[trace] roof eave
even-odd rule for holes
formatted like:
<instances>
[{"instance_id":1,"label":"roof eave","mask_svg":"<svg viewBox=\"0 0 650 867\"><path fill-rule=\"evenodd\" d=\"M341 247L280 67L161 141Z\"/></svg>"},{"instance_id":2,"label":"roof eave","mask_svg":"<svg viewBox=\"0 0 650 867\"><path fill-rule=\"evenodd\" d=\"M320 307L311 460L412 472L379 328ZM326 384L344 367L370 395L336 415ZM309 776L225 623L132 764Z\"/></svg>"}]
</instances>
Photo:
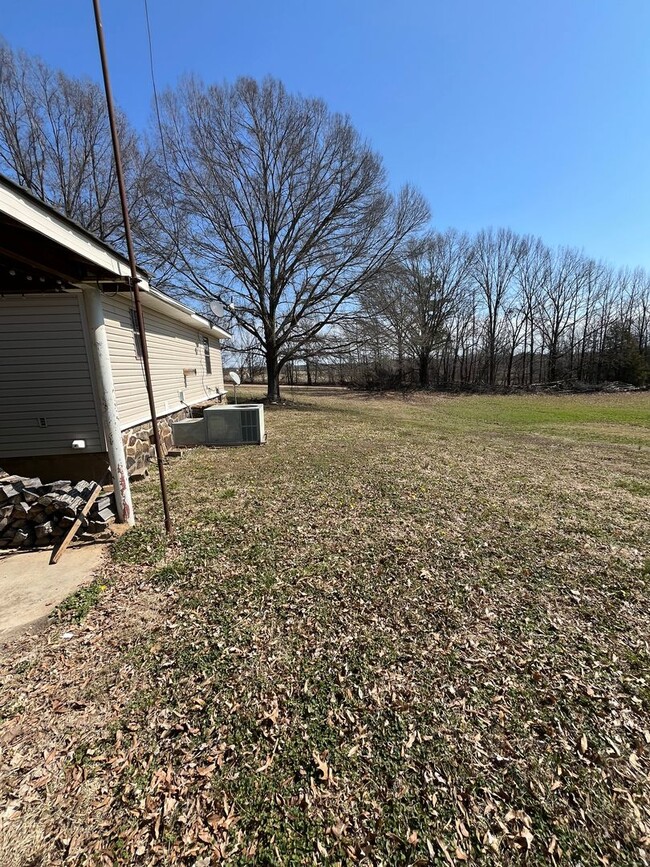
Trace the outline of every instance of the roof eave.
<instances>
[{"instance_id":1,"label":"roof eave","mask_svg":"<svg viewBox=\"0 0 650 867\"><path fill-rule=\"evenodd\" d=\"M29 191L4 176L0 175L0 211L37 233L43 235L66 249L108 272L116 275L119 280L129 280L131 272L128 259L78 224L41 200ZM199 329L216 335L218 339L229 339L232 335L198 314L191 308L155 289L149 283L147 273L138 268L139 289L165 306L173 308L180 316L194 322ZM83 280L76 285L83 285Z\"/></svg>"},{"instance_id":2,"label":"roof eave","mask_svg":"<svg viewBox=\"0 0 650 867\"><path fill-rule=\"evenodd\" d=\"M173 308L179 313L190 319L200 330L210 332L215 335L219 339L230 339L231 335L223 329L215 325L186 305L170 297L151 286L145 279L139 282L139 287L144 294L169 307Z\"/></svg>"}]
</instances>

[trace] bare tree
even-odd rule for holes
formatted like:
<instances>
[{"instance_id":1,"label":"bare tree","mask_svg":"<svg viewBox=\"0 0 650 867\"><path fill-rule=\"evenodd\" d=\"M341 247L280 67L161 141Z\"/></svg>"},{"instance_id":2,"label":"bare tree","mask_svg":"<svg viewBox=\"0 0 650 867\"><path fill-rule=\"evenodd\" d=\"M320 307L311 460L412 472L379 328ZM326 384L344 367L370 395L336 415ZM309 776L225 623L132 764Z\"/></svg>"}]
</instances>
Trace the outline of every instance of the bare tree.
<instances>
[{"instance_id":1,"label":"bare tree","mask_svg":"<svg viewBox=\"0 0 650 867\"><path fill-rule=\"evenodd\" d=\"M433 350L447 339L446 327L458 303L460 293L465 288L471 265L471 246L468 236L449 229L446 233L431 232L409 244L402 262L400 273L407 290L407 298L410 308L410 321L409 340L418 365L418 379L420 387L426 387L429 383L429 368Z\"/></svg>"},{"instance_id":2,"label":"bare tree","mask_svg":"<svg viewBox=\"0 0 650 867\"><path fill-rule=\"evenodd\" d=\"M548 270L547 266L549 251L541 239L528 236L523 239L522 253L515 273L520 305L524 315L524 332L522 352L522 383L532 383L534 378L534 366L535 354L538 344L536 337L538 330L538 301Z\"/></svg>"},{"instance_id":3,"label":"bare tree","mask_svg":"<svg viewBox=\"0 0 650 867\"><path fill-rule=\"evenodd\" d=\"M371 284L364 289L360 296L360 308L356 317L366 340L377 346L377 352L395 359L397 385L404 386L408 334L412 326L412 305L403 277L401 264L393 263L383 270Z\"/></svg>"},{"instance_id":4,"label":"bare tree","mask_svg":"<svg viewBox=\"0 0 650 867\"><path fill-rule=\"evenodd\" d=\"M487 314L486 321L486 333L487 377L489 385L494 386L496 382L497 365L501 322L508 292L519 261L525 250L525 245L519 237L509 229L490 229L479 231L474 244L473 275L480 290Z\"/></svg>"},{"instance_id":5,"label":"bare tree","mask_svg":"<svg viewBox=\"0 0 650 867\"><path fill-rule=\"evenodd\" d=\"M650 276L642 268L636 268L633 273L631 283L630 300L632 311L631 319L637 336L639 352L647 355L650 345Z\"/></svg>"},{"instance_id":6,"label":"bare tree","mask_svg":"<svg viewBox=\"0 0 650 867\"><path fill-rule=\"evenodd\" d=\"M104 94L94 82L72 78L23 53L15 53L4 43L0 43L0 170L40 198L49 203L106 241L120 243L123 238L123 229ZM145 212L143 199L147 182L147 159L141 153L137 136L123 115L117 114L129 198L136 231Z\"/></svg>"},{"instance_id":7,"label":"bare tree","mask_svg":"<svg viewBox=\"0 0 650 867\"><path fill-rule=\"evenodd\" d=\"M406 238L426 221L429 211L422 197L407 187L395 198L388 191L384 169L378 156L363 142L347 118L330 113L323 102L289 94L280 82L268 78L261 83L245 78L232 85L209 86L190 78L164 96L162 108L165 152L160 154L161 190L168 197L153 243L175 269L177 289L203 299L212 297L235 304L234 317L241 328L257 340L266 357L269 400L279 399L279 375L284 365L298 357L323 329L332 328L348 311L350 299L380 272Z\"/></svg>"},{"instance_id":8,"label":"bare tree","mask_svg":"<svg viewBox=\"0 0 650 867\"><path fill-rule=\"evenodd\" d=\"M560 348L577 317L577 299L581 296L583 287L587 279L589 271L587 260L577 251L570 248L562 248L549 254L546 258L547 265L543 282L538 293L539 303L539 322L544 338L548 354L547 359L547 378L552 381L557 378Z\"/></svg>"}]
</instances>

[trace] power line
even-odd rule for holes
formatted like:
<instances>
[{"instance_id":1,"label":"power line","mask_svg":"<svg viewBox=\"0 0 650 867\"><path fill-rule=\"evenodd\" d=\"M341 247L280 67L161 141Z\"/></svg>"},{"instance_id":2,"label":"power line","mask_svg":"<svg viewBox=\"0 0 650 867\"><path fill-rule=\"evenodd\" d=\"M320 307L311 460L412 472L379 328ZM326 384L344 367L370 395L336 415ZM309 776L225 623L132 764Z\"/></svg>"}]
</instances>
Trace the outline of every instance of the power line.
<instances>
[{"instance_id":1,"label":"power line","mask_svg":"<svg viewBox=\"0 0 650 867\"><path fill-rule=\"evenodd\" d=\"M149 11L148 4L148 0L144 0L144 6L146 25L148 46L150 65L150 71L154 101L157 122L160 138L163 160L168 181L170 195L173 203L173 196L171 184L171 174L170 174L164 137L156 82L154 59Z\"/></svg>"}]
</instances>

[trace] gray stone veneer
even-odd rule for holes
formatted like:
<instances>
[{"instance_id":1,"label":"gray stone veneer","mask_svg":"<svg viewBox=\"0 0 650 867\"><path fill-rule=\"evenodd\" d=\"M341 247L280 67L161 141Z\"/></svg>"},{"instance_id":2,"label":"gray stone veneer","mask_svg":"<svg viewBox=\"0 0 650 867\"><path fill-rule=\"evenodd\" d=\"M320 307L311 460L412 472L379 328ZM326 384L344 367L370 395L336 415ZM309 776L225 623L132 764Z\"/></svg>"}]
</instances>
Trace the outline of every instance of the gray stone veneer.
<instances>
[{"instance_id":1,"label":"gray stone veneer","mask_svg":"<svg viewBox=\"0 0 650 867\"><path fill-rule=\"evenodd\" d=\"M150 461L155 461L155 449L153 439L153 426L148 422L125 430L122 435L126 456L128 474L131 475L142 472ZM157 420L163 453L166 454L173 446L172 430L171 423L177 421L188 418L189 414L188 410L184 409L160 418Z\"/></svg>"},{"instance_id":2,"label":"gray stone veneer","mask_svg":"<svg viewBox=\"0 0 650 867\"><path fill-rule=\"evenodd\" d=\"M148 422L126 429L122 434L127 464L127 471L130 476L143 472L149 462L155 462L155 450L152 424ZM164 456L174 445L173 438L172 423L186 419L201 416L204 408L221 403L228 403L227 398L224 394L221 399L209 399L203 402L167 415L157 419L162 448Z\"/></svg>"}]
</instances>

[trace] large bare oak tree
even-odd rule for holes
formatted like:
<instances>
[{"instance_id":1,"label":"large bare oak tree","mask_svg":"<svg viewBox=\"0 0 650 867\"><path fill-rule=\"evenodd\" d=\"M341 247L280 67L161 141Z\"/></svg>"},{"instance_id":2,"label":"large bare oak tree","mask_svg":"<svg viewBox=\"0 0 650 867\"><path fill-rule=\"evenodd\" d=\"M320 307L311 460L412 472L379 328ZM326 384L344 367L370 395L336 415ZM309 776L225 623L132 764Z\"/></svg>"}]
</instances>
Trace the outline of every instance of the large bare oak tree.
<instances>
[{"instance_id":1,"label":"large bare oak tree","mask_svg":"<svg viewBox=\"0 0 650 867\"><path fill-rule=\"evenodd\" d=\"M152 246L176 270L176 289L204 300L214 298L234 306L233 315L239 327L258 341L266 360L269 401L278 400L280 371L291 360L306 356L316 337L335 329L342 317L348 316L352 297L375 277L410 235L428 220L428 207L419 194L406 187L395 197L389 192L381 160L360 137L348 118L330 112L322 101L288 93L280 81L242 78L232 85L208 86L195 79L187 79L162 99L162 144L159 155L160 181L159 225Z\"/></svg>"}]
</instances>

